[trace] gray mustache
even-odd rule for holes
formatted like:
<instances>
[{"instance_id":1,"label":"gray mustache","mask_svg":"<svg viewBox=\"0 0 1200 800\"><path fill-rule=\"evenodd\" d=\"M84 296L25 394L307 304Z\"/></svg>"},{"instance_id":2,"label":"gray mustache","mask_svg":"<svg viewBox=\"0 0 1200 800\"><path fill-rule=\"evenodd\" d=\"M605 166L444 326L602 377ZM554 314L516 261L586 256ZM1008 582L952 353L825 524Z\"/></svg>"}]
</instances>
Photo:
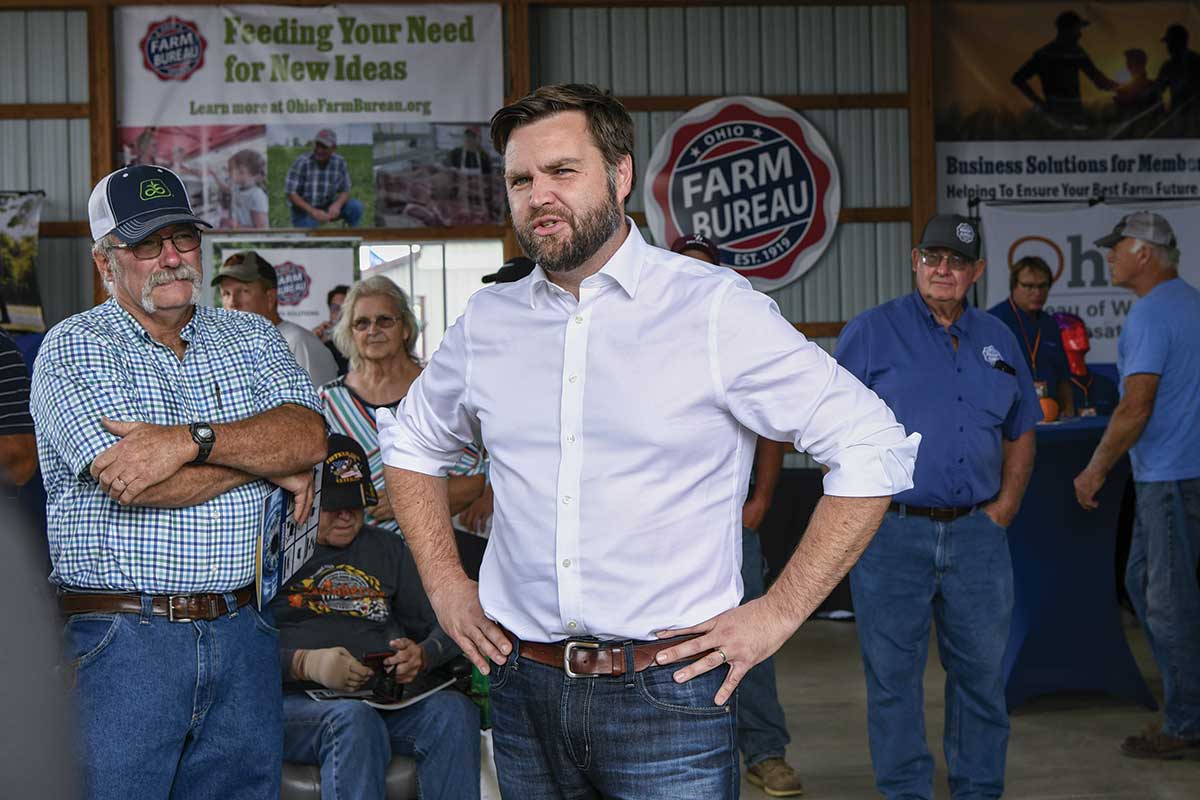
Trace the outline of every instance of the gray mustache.
<instances>
[{"instance_id":1,"label":"gray mustache","mask_svg":"<svg viewBox=\"0 0 1200 800\"><path fill-rule=\"evenodd\" d=\"M147 284L148 288L152 288L179 280L185 280L194 283L199 283L201 279L200 274L193 268L187 265L182 265L176 268L157 271L151 274L148 279Z\"/></svg>"}]
</instances>

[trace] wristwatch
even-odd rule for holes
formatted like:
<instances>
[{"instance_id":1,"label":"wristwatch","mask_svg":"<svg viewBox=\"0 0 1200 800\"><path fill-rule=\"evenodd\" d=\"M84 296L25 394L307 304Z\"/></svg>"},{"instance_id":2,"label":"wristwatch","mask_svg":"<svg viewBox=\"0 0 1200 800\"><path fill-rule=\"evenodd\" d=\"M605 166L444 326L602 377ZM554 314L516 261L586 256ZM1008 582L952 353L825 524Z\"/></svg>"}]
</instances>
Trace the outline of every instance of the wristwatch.
<instances>
[{"instance_id":1,"label":"wristwatch","mask_svg":"<svg viewBox=\"0 0 1200 800\"><path fill-rule=\"evenodd\" d=\"M210 455L215 439L215 432L208 422L195 422L190 424L189 428L192 439L199 446L198 454L191 464L203 464Z\"/></svg>"}]
</instances>

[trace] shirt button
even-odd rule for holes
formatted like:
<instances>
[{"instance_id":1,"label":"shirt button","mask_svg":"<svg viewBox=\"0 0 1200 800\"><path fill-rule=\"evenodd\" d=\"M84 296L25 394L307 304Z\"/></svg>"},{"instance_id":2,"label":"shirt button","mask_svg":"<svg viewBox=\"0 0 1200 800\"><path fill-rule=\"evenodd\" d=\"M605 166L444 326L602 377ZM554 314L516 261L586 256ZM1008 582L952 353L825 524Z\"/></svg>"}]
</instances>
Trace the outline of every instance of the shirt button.
<instances>
[{"instance_id":1,"label":"shirt button","mask_svg":"<svg viewBox=\"0 0 1200 800\"><path fill-rule=\"evenodd\" d=\"M960 396L957 398L959 402L961 402L963 401L963 397L961 396Z\"/></svg>"},{"instance_id":2,"label":"shirt button","mask_svg":"<svg viewBox=\"0 0 1200 800\"><path fill-rule=\"evenodd\" d=\"M577 625L577 621L571 620L567 622L567 627L572 630L576 629Z\"/></svg>"},{"instance_id":3,"label":"shirt button","mask_svg":"<svg viewBox=\"0 0 1200 800\"><path fill-rule=\"evenodd\" d=\"M216 575L219 571L219 565L213 565L210 569L210 573L214 575Z\"/></svg>"},{"instance_id":4,"label":"shirt button","mask_svg":"<svg viewBox=\"0 0 1200 800\"><path fill-rule=\"evenodd\" d=\"M562 499L562 503L565 505L569 505L573 499L569 496L563 496Z\"/></svg>"},{"instance_id":5,"label":"shirt button","mask_svg":"<svg viewBox=\"0 0 1200 800\"><path fill-rule=\"evenodd\" d=\"M960 432L962 432L964 431L964 427L962 426L960 426L959 429Z\"/></svg>"},{"instance_id":6,"label":"shirt button","mask_svg":"<svg viewBox=\"0 0 1200 800\"><path fill-rule=\"evenodd\" d=\"M963 371L962 368L957 368L956 372L961 373Z\"/></svg>"},{"instance_id":7,"label":"shirt button","mask_svg":"<svg viewBox=\"0 0 1200 800\"><path fill-rule=\"evenodd\" d=\"M577 325L583 323L584 319L585 318L581 315L575 315L574 320Z\"/></svg>"},{"instance_id":8,"label":"shirt button","mask_svg":"<svg viewBox=\"0 0 1200 800\"><path fill-rule=\"evenodd\" d=\"M216 520L220 519L220 513L216 511L212 511L210 514L211 519Z\"/></svg>"},{"instance_id":9,"label":"shirt button","mask_svg":"<svg viewBox=\"0 0 1200 800\"><path fill-rule=\"evenodd\" d=\"M562 564L563 568L569 568L571 565L571 559L567 558L568 559L563 559Z\"/></svg>"},{"instance_id":10,"label":"shirt button","mask_svg":"<svg viewBox=\"0 0 1200 800\"><path fill-rule=\"evenodd\" d=\"M568 378L568 382L574 384L577 380L578 376L575 374L571 374Z\"/></svg>"},{"instance_id":11,"label":"shirt button","mask_svg":"<svg viewBox=\"0 0 1200 800\"><path fill-rule=\"evenodd\" d=\"M959 458L958 461L958 463L964 463L964 458Z\"/></svg>"},{"instance_id":12,"label":"shirt button","mask_svg":"<svg viewBox=\"0 0 1200 800\"><path fill-rule=\"evenodd\" d=\"M574 444L576 440L576 438L574 434L570 434L566 437L566 441L570 444Z\"/></svg>"}]
</instances>

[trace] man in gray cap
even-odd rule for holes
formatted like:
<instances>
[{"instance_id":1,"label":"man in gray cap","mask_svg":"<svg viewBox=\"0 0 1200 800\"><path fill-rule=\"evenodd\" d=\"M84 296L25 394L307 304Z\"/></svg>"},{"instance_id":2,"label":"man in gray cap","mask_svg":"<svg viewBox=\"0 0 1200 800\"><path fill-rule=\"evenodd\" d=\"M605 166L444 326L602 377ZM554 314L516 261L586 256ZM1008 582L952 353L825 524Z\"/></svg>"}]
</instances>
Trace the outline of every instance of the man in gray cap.
<instances>
[{"instance_id":1,"label":"man in gray cap","mask_svg":"<svg viewBox=\"0 0 1200 800\"><path fill-rule=\"evenodd\" d=\"M878 791L886 798L933 798L934 761L925 742L923 680L931 622L936 621L939 651L946 674L945 754L953 797L998 798L1003 792L1009 723L1004 694L1003 657L1013 606L1013 579L1006 529L1019 509L1034 461L1035 425L1043 417L1029 369L1013 333L1000 319L964 303L966 294L983 272L978 224L965 217L950 214L932 217L910 257L917 291L864 312L849 323L838 340L835 358L885 401L905 428L923 436L912 489L896 494L876 536L850 574L867 685L869 742Z\"/></svg>"},{"instance_id":2,"label":"man in gray cap","mask_svg":"<svg viewBox=\"0 0 1200 800\"><path fill-rule=\"evenodd\" d=\"M30 402L46 488L49 547L64 625L64 645L78 716L76 732L85 798L263 798L279 796L282 730L276 630L254 609L255 552L263 501L276 484L294 493L301 517L313 503L312 466L326 457L321 403L277 331L262 318L197 305L201 285L199 217L193 214L183 182L165 167L137 166L116 171L97 184L88 202L94 262L112 299L58 324L47 334L35 365Z\"/></svg>"},{"instance_id":3,"label":"man in gray cap","mask_svg":"<svg viewBox=\"0 0 1200 800\"><path fill-rule=\"evenodd\" d=\"M285 194L290 204L293 228L315 228L325 223L341 219L350 227L357 227L364 210L362 203L350 197L351 180L345 159L336 153L337 139L335 132L329 129L322 129L314 136L312 152L300 155L291 166L285 179Z\"/></svg>"},{"instance_id":4,"label":"man in gray cap","mask_svg":"<svg viewBox=\"0 0 1200 800\"><path fill-rule=\"evenodd\" d=\"M338 368L332 354L315 334L295 323L282 319L279 313L277 294L278 279L274 267L253 250L233 254L225 260L211 282L213 286L218 287L223 307L228 310L256 313L270 321L284 338L293 356L309 375L314 385L318 387L337 378Z\"/></svg>"},{"instance_id":5,"label":"man in gray cap","mask_svg":"<svg viewBox=\"0 0 1200 800\"><path fill-rule=\"evenodd\" d=\"M1085 509L1097 508L1095 496L1114 464L1128 451L1132 462L1137 498L1134 533L1126 574L1126 587L1149 640L1164 684L1164 721L1124 740L1121 752L1134 758L1200 759L1200 588L1196 579L1200 545L1200 407L1195 396L1200 379L1200 292L1179 277L1177 242L1169 222L1160 215L1144 211L1126 215L1109 235L1095 242L1107 249L1113 284L1132 290L1139 298L1124 323L1118 346L1118 369L1122 382L1121 399L1087 467L1075 479L1076 498Z\"/></svg>"}]
</instances>

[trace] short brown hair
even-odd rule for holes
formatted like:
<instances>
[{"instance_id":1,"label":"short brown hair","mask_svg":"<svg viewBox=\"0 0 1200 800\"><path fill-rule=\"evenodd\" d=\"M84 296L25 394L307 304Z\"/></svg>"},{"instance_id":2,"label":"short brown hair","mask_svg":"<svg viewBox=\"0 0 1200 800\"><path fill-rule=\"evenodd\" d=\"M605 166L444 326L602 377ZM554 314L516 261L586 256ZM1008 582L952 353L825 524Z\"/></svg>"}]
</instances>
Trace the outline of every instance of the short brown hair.
<instances>
[{"instance_id":1,"label":"short brown hair","mask_svg":"<svg viewBox=\"0 0 1200 800\"><path fill-rule=\"evenodd\" d=\"M1026 256L1016 262L1013 266L1010 272L1010 291L1015 290L1018 282L1018 277L1023 270L1030 269L1034 271L1043 273L1049 283L1053 283L1054 278L1052 270L1042 258L1035 256Z\"/></svg>"},{"instance_id":2,"label":"short brown hair","mask_svg":"<svg viewBox=\"0 0 1200 800\"><path fill-rule=\"evenodd\" d=\"M503 156L510 136L515 129L552 115L567 111L581 111L586 115L588 129L606 164L611 169L615 169L623 156L630 156L632 170L630 192L636 183L636 167L633 163L634 131L632 118L624 107L611 93L591 84L558 84L541 87L513 104L503 107L492 116L490 123L490 132L494 149Z\"/></svg>"},{"instance_id":3,"label":"short brown hair","mask_svg":"<svg viewBox=\"0 0 1200 800\"><path fill-rule=\"evenodd\" d=\"M235 166L239 167L245 170L255 177L261 177L265 176L266 170L266 162L264 156L257 151L249 149L243 149L233 154L229 159L228 163L231 168Z\"/></svg>"}]
</instances>

